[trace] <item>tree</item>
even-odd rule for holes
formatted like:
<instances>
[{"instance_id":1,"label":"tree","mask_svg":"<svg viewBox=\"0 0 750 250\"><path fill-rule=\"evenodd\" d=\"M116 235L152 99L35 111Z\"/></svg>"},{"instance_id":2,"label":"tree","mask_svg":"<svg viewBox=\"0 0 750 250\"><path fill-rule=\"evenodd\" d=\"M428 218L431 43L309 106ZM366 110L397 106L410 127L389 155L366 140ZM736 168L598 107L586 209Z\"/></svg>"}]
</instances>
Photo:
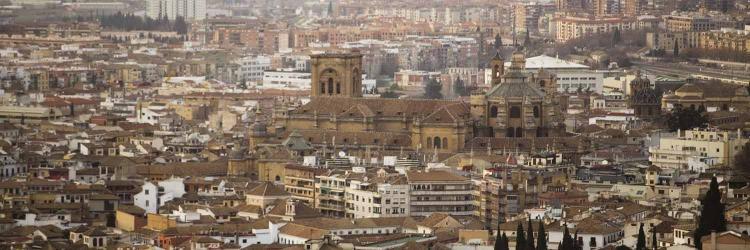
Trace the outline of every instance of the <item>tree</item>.
<instances>
[{"instance_id":1,"label":"tree","mask_svg":"<svg viewBox=\"0 0 750 250\"><path fill-rule=\"evenodd\" d=\"M709 189L701 201L702 208L701 209L701 213L699 219L699 223L694 233L696 248L702 249L701 237L708 235L712 232L722 232L726 231L725 205L721 201L721 193L716 177L713 177L710 184Z\"/></svg>"},{"instance_id":2,"label":"tree","mask_svg":"<svg viewBox=\"0 0 750 250\"><path fill-rule=\"evenodd\" d=\"M442 99L443 97L442 92L441 94L442 89L442 85L434 78L431 79L427 81L429 82L425 85L425 89L424 98L431 99Z\"/></svg>"},{"instance_id":3,"label":"tree","mask_svg":"<svg viewBox=\"0 0 750 250\"><path fill-rule=\"evenodd\" d=\"M574 235L574 244L572 249L575 250L582 250L583 244L582 238L579 238L577 234L578 233L577 229Z\"/></svg>"},{"instance_id":4,"label":"tree","mask_svg":"<svg viewBox=\"0 0 750 250\"><path fill-rule=\"evenodd\" d=\"M457 77L453 85L453 90L456 96L465 96L468 94L467 91L466 87L463 80L459 77Z\"/></svg>"},{"instance_id":5,"label":"tree","mask_svg":"<svg viewBox=\"0 0 750 250\"><path fill-rule=\"evenodd\" d=\"M744 146L740 152L735 155L735 169L742 174L746 176L750 173L750 142L749 142L744 145Z\"/></svg>"},{"instance_id":6,"label":"tree","mask_svg":"<svg viewBox=\"0 0 750 250\"><path fill-rule=\"evenodd\" d=\"M331 17L333 16L333 1L329 1L329 4L327 10L327 14L330 18Z\"/></svg>"},{"instance_id":7,"label":"tree","mask_svg":"<svg viewBox=\"0 0 750 250\"><path fill-rule=\"evenodd\" d=\"M495 250L503 250L502 247L503 243L502 242L503 239L501 234L498 230L497 235L495 240L494 249Z\"/></svg>"},{"instance_id":8,"label":"tree","mask_svg":"<svg viewBox=\"0 0 750 250\"><path fill-rule=\"evenodd\" d=\"M524 47L530 47L531 43L530 33L528 30L526 33L525 31Z\"/></svg>"},{"instance_id":9,"label":"tree","mask_svg":"<svg viewBox=\"0 0 750 250\"><path fill-rule=\"evenodd\" d=\"M568 229L567 224L564 224L564 228L563 237L561 244L558 249L567 250L573 250L574 246L575 245L574 240L571 236Z\"/></svg>"},{"instance_id":10,"label":"tree","mask_svg":"<svg viewBox=\"0 0 750 250\"><path fill-rule=\"evenodd\" d=\"M526 230L527 234L526 239L527 250L535 250L536 248L535 244L534 243L534 233L532 225L532 221L530 217L528 218L527 231Z\"/></svg>"},{"instance_id":11,"label":"tree","mask_svg":"<svg viewBox=\"0 0 750 250\"><path fill-rule=\"evenodd\" d=\"M707 126L708 122L708 118L705 114L698 111L694 108L683 108L680 106L675 106L670 113L666 113L666 124L670 129L671 131L675 131L679 129L683 130L687 130L698 127L703 127Z\"/></svg>"},{"instance_id":12,"label":"tree","mask_svg":"<svg viewBox=\"0 0 750 250\"><path fill-rule=\"evenodd\" d=\"M502 48L502 41L501 37L498 32L496 35L494 39L494 48L497 52L498 51Z\"/></svg>"},{"instance_id":13,"label":"tree","mask_svg":"<svg viewBox=\"0 0 750 250\"><path fill-rule=\"evenodd\" d=\"M615 28L613 34L612 41L613 45L616 45L620 43L621 41L621 33L619 29L617 28Z\"/></svg>"},{"instance_id":14,"label":"tree","mask_svg":"<svg viewBox=\"0 0 750 250\"><path fill-rule=\"evenodd\" d=\"M539 220L539 226L536 245L537 243L537 250L548 250L547 241L547 235L545 231L544 224L542 220Z\"/></svg>"},{"instance_id":15,"label":"tree","mask_svg":"<svg viewBox=\"0 0 750 250\"><path fill-rule=\"evenodd\" d=\"M498 231L494 247L494 250L509 250L508 246L507 237L504 232L501 235L500 231Z\"/></svg>"},{"instance_id":16,"label":"tree","mask_svg":"<svg viewBox=\"0 0 750 250\"><path fill-rule=\"evenodd\" d=\"M679 52L678 41L675 37L674 41L673 52L673 57L677 57L679 56Z\"/></svg>"},{"instance_id":17,"label":"tree","mask_svg":"<svg viewBox=\"0 0 750 250\"><path fill-rule=\"evenodd\" d=\"M626 246L624 246L620 245L622 246L618 246L614 249L617 250L632 250L632 249Z\"/></svg>"},{"instance_id":18,"label":"tree","mask_svg":"<svg viewBox=\"0 0 750 250\"><path fill-rule=\"evenodd\" d=\"M652 227L652 240L651 238L652 246L652 250L658 250L658 243L657 238L656 231L654 227Z\"/></svg>"},{"instance_id":19,"label":"tree","mask_svg":"<svg viewBox=\"0 0 750 250\"><path fill-rule=\"evenodd\" d=\"M526 241L524 233L524 230L521 222L519 222L517 227L516 238L516 242L515 249L518 250L526 250Z\"/></svg>"},{"instance_id":20,"label":"tree","mask_svg":"<svg viewBox=\"0 0 750 250\"><path fill-rule=\"evenodd\" d=\"M644 229L644 225L642 222L640 225L639 232L637 237L636 250L646 250L646 241Z\"/></svg>"},{"instance_id":21,"label":"tree","mask_svg":"<svg viewBox=\"0 0 750 250\"><path fill-rule=\"evenodd\" d=\"M382 93L380 95L381 98L388 98L395 99L399 97L400 95L393 91L389 89Z\"/></svg>"},{"instance_id":22,"label":"tree","mask_svg":"<svg viewBox=\"0 0 750 250\"><path fill-rule=\"evenodd\" d=\"M188 26L186 22L185 21L184 17L181 16L177 16L176 21L175 19L174 29L178 34L183 35L187 34L188 30Z\"/></svg>"}]
</instances>

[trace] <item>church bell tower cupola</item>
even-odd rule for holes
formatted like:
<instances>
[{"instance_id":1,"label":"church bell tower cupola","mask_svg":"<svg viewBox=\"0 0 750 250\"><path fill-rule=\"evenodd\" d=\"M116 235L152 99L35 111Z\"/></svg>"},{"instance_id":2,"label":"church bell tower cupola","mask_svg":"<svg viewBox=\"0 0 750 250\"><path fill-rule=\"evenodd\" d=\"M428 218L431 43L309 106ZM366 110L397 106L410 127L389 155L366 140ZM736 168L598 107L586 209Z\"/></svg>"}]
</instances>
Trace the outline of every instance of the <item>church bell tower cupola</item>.
<instances>
[{"instance_id":1,"label":"church bell tower cupola","mask_svg":"<svg viewBox=\"0 0 750 250\"><path fill-rule=\"evenodd\" d=\"M350 53L328 53L313 55L311 57L311 74L312 72L311 93L312 97L322 96L341 97L362 97L362 55L358 52Z\"/></svg>"},{"instance_id":2,"label":"church bell tower cupola","mask_svg":"<svg viewBox=\"0 0 750 250\"><path fill-rule=\"evenodd\" d=\"M498 51L495 56L491 59L490 63L491 71L491 82L493 87L499 84L500 84L502 77L504 74L504 61L500 55Z\"/></svg>"}]
</instances>

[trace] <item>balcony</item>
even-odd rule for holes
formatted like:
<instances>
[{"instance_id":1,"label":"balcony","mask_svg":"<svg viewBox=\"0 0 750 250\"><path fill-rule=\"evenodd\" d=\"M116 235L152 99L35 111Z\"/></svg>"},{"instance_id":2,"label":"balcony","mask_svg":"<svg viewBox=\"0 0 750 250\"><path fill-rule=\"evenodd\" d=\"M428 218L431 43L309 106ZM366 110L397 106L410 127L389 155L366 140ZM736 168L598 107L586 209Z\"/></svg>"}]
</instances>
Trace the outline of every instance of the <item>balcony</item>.
<instances>
[{"instance_id":1,"label":"balcony","mask_svg":"<svg viewBox=\"0 0 750 250\"><path fill-rule=\"evenodd\" d=\"M414 200L410 202L410 205L415 206L424 206L443 205L474 205L475 201L474 200L454 201L414 201Z\"/></svg>"},{"instance_id":2,"label":"balcony","mask_svg":"<svg viewBox=\"0 0 750 250\"><path fill-rule=\"evenodd\" d=\"M322 210L324 209L329 210L341 211L345 211L345 207L342 205L328 204L324 203L322 204L318 204L318 208Z\"/></svg>"}]
</instances>

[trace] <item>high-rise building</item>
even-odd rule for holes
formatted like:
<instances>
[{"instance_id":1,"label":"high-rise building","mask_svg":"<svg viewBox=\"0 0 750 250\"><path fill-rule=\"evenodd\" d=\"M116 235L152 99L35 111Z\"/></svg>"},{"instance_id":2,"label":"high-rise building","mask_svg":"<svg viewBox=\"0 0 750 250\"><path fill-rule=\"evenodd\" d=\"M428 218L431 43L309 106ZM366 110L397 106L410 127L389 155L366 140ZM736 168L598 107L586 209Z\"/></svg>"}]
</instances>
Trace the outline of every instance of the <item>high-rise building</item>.
<instances>
[{"instance_id":1,"label":"high-rise building","mask_svg":"<svg viewBox=\"0 0 750 250\"><path fill-rule=\"evenodd\" d=\"M536 3L528 3L524 4L519 4L514 6L514 20L516 27L516 31L529 32L534 33L538 31L538 21L540 16L543 15L543 5Z\"/></svg>"},{"instance_id":2,"label":"high-rise building","mask_svg":"<svg viewBox=\"0 0 750 250\"><path fill-rule=\"evenodd\" d=\"M592 6L593 12L595 16L599 16L616 15L621 13L622 9L621 2L618 0L592 0Z\"/></svg>"},{"instance_id":3,"label":"high-rise building","mask_svg":"<svg viewBox=\"0 0 750 250\"><path fill-rule=\"evenodd\" d=\"M159 19L166 17L170 20L175 20L177 16L181 16L187 20L202 20L206 18L207 9L206 0L147 0L146 5L146 16L155 19Z\"/></svg>"}]
</instances>

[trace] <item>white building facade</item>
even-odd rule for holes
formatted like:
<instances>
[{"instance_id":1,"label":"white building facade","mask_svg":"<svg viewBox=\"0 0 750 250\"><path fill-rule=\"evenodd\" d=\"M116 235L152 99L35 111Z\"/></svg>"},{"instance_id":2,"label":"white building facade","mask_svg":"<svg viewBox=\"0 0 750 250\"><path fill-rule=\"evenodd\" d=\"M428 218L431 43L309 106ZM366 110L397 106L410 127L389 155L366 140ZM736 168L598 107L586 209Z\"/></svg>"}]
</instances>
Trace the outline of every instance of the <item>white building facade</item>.
<instances>
[{"instance_id":1,"label":"white building facade","mask_svg":"<svg viewBox=\"0 0 750 250\"><path fill-rule=\"evenodd\" d=\"M170 20L175 20L179 15L187 20L204 20L207 16L207 7L206 0L146 0L146 16L152 19L160 19L166 16Z\"/></svg>"}]
</instances>

